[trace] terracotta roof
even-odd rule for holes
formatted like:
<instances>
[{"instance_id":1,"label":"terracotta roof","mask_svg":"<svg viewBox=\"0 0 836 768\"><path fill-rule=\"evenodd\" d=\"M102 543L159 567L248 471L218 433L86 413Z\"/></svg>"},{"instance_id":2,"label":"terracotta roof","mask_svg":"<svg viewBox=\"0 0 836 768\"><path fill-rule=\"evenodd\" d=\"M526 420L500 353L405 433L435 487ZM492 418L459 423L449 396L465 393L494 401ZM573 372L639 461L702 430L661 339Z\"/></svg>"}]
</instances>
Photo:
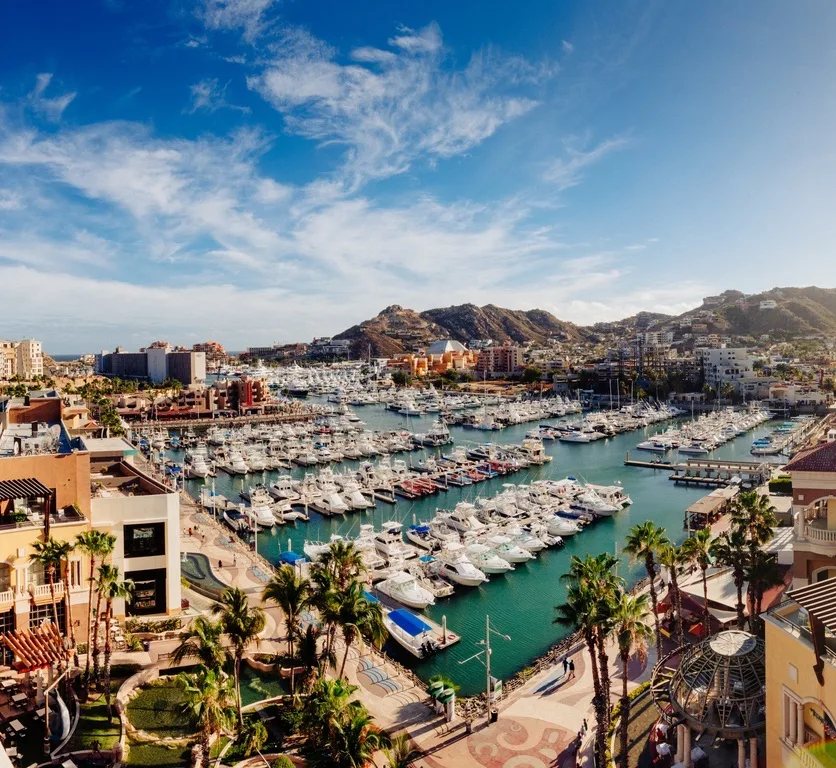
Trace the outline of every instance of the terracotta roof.
<instances>
[{"instance_id":1,"label":"terracotta roof","mask_svg":"<svg viewBox=\"0 0 836 768\"><path fill-rule=\"evenodd\" d=\"M784 468L786 471L825 472L836 472L836 441L821 444L801 452L794 457Z\"/></svg>"}]
</instances>

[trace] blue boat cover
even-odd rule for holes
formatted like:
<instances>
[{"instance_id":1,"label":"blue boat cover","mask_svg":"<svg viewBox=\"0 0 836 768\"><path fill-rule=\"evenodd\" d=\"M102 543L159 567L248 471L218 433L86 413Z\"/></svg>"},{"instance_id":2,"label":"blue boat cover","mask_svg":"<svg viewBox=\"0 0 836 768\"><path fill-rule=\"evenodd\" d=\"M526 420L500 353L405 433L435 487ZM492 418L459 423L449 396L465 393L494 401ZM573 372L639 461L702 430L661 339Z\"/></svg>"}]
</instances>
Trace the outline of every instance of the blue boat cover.
<instances>
[{"instance_id":1,"label":"blue boat cover","mask_svg":"<svg viewBox=\"0 0 836 768\"><path fill-rule=\"evenodd\" d=\"M426 563L432 562L436 559L431 555L424 555L419 558L420 561Z\"/></svg>"},{"instance_id":2,"label":"blue boat cover","mask_svg":"<svg viewBox=\"0 0 836 768\"><path fill-rule=\"evenodd\" d=\"M428 631L431 631L431 627L419 618L410 612L404 609L398 609L390 612L388 616L391 621L397 626L405 631L409 635L414 637Z\"/></svg>"},{"instance_id":3,"label":"blue boat cover","mask_svg":"<svg viewBox=\"0 0 836 768\"><path fill-rule=\"evenodd\" d=\"M305 561L306 559L304 555L301 555L291 551L283 552L279 555L279 560L280 562L293 565L299 562Z\"/></svg>"},{"instance_id":4,"label":"blue boat cover","mask_svg":"<svg viewBox=\"0 0 836 768\"><path fill-rule=\"evenodd\" d=\"M410 530L420 533L428 533L430 530L429 526L425 525L411 525Z\"/></svg>"},{"instance_id":5,"label":"blue boat cover","mask_svg":"<svg viewBox=\"0 0 836 768\"><path fill-rule=\"evenodd\" d=\"M379 601L375 596L367 591L363 592L364 597L368 602L373 603L378 603Z\"/></svg>"}]
</instances>

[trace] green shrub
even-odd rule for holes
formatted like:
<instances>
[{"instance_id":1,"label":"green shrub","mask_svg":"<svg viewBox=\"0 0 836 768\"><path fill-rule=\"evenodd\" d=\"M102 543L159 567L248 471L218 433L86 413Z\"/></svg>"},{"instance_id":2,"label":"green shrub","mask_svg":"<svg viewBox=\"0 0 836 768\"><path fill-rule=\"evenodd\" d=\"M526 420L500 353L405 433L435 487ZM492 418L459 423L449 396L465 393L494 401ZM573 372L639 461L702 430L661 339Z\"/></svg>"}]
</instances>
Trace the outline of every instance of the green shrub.
<instances>
[{"instance_id":1,"label":"green shrub","mask_svg":"<svg viewBox=\"0 0 836 768\"><path fill-rule=\"evenodd\" d=\"M284 755L279 755L272 763L271 768L295 768L294 764L288 757Z\"/></svg>"},{"instance_id":2,"label":"green shrub","mask_svg":"<svg viewBox=\"0 0 836 768\"><path fill-rule=\"evenodd\" d=\"M126 628L129 633L158 633L179 630L182 626L182 620L178 617L172 617L170 618L155 620L146 620L135 618L129 619L126 623Z\"/></svg>"},{"instance_id":3,"label":"green shrub","mask_svg":"<svg viewBox=\"0 0 836 768\"><path fill-rule=\"evenodd\" d=\"M115 679L126 679L135 674L142 669L142 665L135 663L121 663L111 665L111 677Z\"/></svg>"},{"instance_id":4,"label":"green shrub","mask_svg":"<svg viewBox=\"0 0 836 768\"><path fill-rule=\"evenodd\" d=\"M780 477L770 480L769 485L769 489L770 493L789 495L792 495L792 481L790 476L781 476Z\"/></svg>"},{"instance_id":5,"label":"green shrub","mask_svg":"<svg viewBox=\"0 0 836 768\"><path fill-rule=\"evenodd\" d=\"M276 722L280 730L283 737L291 736L299 732L302 724L303 716L303 712L299 709L290 705L289 707L282 707L278 712L276 716Z\"/></svg>"}]
</instances>

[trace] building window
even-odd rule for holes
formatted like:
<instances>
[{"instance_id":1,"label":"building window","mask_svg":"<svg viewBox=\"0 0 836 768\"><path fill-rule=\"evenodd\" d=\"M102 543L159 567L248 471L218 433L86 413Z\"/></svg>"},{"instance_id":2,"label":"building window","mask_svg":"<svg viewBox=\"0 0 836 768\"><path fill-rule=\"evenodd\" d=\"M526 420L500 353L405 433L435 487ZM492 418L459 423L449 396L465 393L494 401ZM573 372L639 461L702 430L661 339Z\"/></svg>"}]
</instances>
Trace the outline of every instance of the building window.
<instances>
[{"instance_id":1,"label":"building window","mask_svg":"<svg viewBox=\"0 0 836 768\"><path fill-rule=\"evenodd\" d=\"M804 499L804 494L800 493L798 495L798 499L799 501L803 501Z\"/></svg>"},{"instance_id":2,"label":"building window","mask_svg":"<svg viewBox=\"0 0 836 768\"><path fill-rule=\"evenodd\" d=\"M71 587L78 587L82 586L81 575L81 560L77 559L69 561L69 578Z\"/></svg>"},{"instance_id":3,"label":"building window","mask_svg":"<svg viewBox=\"0 0 836 768\"><path fill-rule=\"evenodd\" d=\"M124 557L140 557L165 555L165 523L158 523L126 525L124 529Z\"/></svg>"},{"instance_id":4,"label":"building window","mask_svg":"<svg viewBox=\"0 0 836 768\"><path fill-rule=\"evenodd\" d=\"M29 613L29 629L37 629L44 621L54 622L53 606L50 602L45 604L32 606ZM56 602L57 616L60 633L66 633L66 619L65 604L63 600L60 602Z\"/></svg>"},{"instance_id":5,"label":"building window","mask_svg":"<svg viewBox=\"0 0 836 768\"><path fill-rule=\"evenodd\" d=\"M15 628L15 618L14 609L11 609L4 613L0 613L0 634L4 634L13 632ZM0 645L0 662L5 666L11 666L14 660L14 654L7 648L5 644Z\"/></svg>"},{"instance_id":6,"label":"building window","mask_svg":"<svg viewBox=\"0 0 836 768\"><path fill-rule=\"evenodd\" d=\"M167 608L166 593L166 569L156 569L150 570L146 569L126 573L126 577L134 582L133 599L126 604L126 615L144 615L165 613Z\"/></svg>"}]
</instances>

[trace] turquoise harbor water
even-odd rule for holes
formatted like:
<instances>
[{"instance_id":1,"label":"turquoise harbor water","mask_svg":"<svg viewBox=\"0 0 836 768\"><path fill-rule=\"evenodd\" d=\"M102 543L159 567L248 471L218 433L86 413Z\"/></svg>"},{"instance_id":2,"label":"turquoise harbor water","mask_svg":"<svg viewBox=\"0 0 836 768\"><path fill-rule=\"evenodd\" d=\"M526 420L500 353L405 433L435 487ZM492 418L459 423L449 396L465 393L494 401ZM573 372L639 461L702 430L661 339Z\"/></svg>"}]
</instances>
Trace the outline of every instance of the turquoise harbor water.
<instances>
[{"instance_id":1,"label":"turquoise harbor water","mask_svg":"<svg viewBox=\"0 0 836 768\"><path fill-rule=\"evenodd\" d=\"M654 425L643 431L628 433L586 444L545 441L547 452L554 458L550 464L464 488L457 488L414 502L401 499L394 505L378 502L376 509L328 519L311 512L311 521L282 526L258 535L258 551L272 561L290 544L299 553L305 540L325 540L333 533L356 535L362 523L371 522L377 526L392 518L407 523L432 518L437 507L452 508L458 501L496 494L505 483L524 483L538 479L574 476L591 483L606 485L621 482L634 505L568 539L565 548L542 551L537 559L506 575L492 576L490 582L478 588L457 587L454 595L440 600L425 612L439 623L445 615L448 627L462 636L461 642L425 661L417 661L391 641L387 651L416 670L424 678L441 671L457 681L464 695L476 694L484 688L484 669L478 661L458 664L478 650L476 642L484 636L485 615L490 614L492 627L512 637L510 643L494 637L491 672L504 679L528 664L567 632L553 623L553 607L563 601L565 590L560 580L570 556L607 551L619 554L627 531L634 523L649 519L666 528L671 539L683 540L683 510L707 491L676 486L668 479L669 471L623 467L627 450L635 457L654 457L634 448L645 436L663 430L668 424ZM427 417L407 419L378 405L355 407L355 411L371 429L402 428L424 432L434 419ZM498 443L519 442L537 422L490 432L450 427L456 444L471 444L491 440ZM215 491L237 501L240 491L257 482L271 482L279 473L271 472L233 478L221 472L215 480ZM718 448L710 458L752 459L749 451L753 438L770 432L767 424ZM622 558L621 575L631 581L641 576L641 569ZM197 497L203 481L186 481L186 488ZM398 458L417 461L422 453L398 454ZM292 474L302 476L305 470L298 468Z\"/></svg>"}]
</instances>

